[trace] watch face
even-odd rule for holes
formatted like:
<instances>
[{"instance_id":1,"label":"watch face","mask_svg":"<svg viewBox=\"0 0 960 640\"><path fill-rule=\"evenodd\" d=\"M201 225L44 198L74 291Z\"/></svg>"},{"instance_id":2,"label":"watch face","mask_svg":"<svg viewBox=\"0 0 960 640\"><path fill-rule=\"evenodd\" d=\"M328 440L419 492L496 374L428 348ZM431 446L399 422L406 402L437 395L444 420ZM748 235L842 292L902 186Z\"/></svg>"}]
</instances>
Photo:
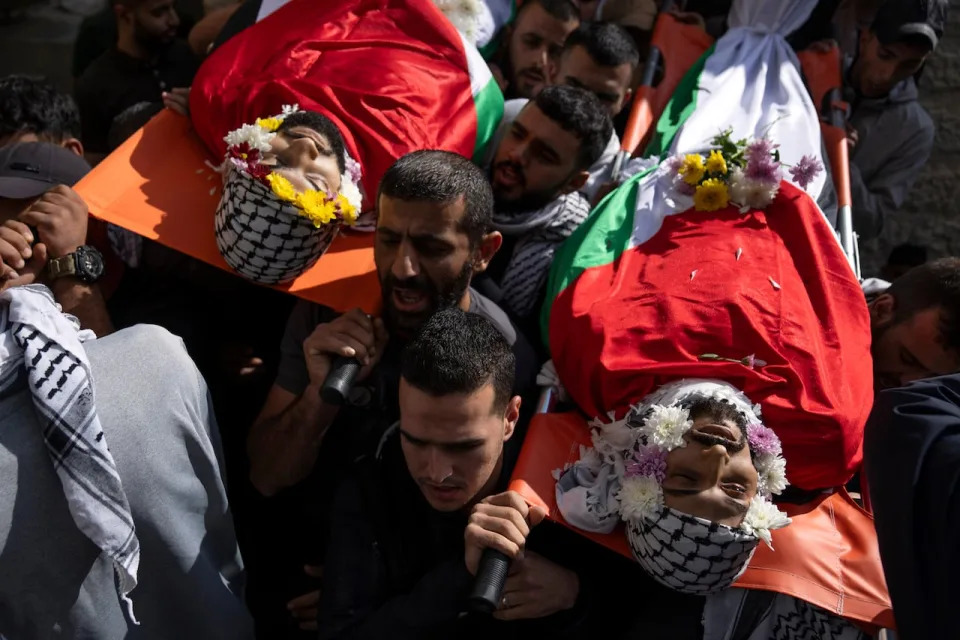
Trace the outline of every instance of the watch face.
<instances>
[{"instance_id":1,"label":"watch face","mask_svg":"<svg viewBox=\"0 0 960 640\"><path fill-rule=\"evenodd\" d=\"M89 282L97 281L103 273L104 267L102 257L96 249L84 246L77 249L76 261L77 271L81 278Z\"/></svg>"}]
</instances>

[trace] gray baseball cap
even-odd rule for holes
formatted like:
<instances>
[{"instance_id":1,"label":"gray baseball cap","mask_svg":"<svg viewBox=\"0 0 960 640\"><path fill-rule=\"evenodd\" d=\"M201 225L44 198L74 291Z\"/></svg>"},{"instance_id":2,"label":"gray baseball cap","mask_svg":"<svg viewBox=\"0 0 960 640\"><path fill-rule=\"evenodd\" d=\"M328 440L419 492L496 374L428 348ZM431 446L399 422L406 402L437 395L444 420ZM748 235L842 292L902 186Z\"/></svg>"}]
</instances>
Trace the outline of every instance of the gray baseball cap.
<instances>
[{"instance_id":1,"label":"gray baseball cap","mask_svg":"<svg viewBox=\"0 0 960 640\"><path fill-rule=\"evenodd\" d=\"M91 170L90 165L81 157L69 150L56 144L41 142L13 143L0 148L0 198L11 199L21 199L37 197L52 188L60 184L72 186Z\"/></svg>"}]
</instances>

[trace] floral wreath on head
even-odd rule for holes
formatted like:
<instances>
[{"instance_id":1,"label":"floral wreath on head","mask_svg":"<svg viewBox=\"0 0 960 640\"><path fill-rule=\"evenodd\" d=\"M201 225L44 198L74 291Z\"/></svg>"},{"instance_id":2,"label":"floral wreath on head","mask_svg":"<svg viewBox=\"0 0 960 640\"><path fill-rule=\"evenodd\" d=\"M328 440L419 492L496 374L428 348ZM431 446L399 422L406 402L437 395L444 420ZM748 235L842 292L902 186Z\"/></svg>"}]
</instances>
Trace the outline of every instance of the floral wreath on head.
<instances>
[{"instance_id":1,"label":"floral wreath on head","mask_svg":"<svg viewBox=\"0 0 960 640\"><path fill-rule=\"evenodd\" d=\"M594 457L612 464L620 480L621 486L615 498L615 507L624 521L655 520L664 507L662 484L666 474L667 456L671 450L687 446L682 436L694 426L689 411L683 404L692 397L711 398L733 405L744 417L747 423L746 438L759 479L757 493L752 499L739 529L762 540L772 548L770 531L788 525L791 520L772 503L771 496L780 494L787 487L786 466L779 437L760 421L760 405L752 405L743 394L728 386L720 386L710 381L682 380L662 387L632 408L623 419L605 423L597 418L590 423L594 448L583 452L581 457Z\"/></svg>"},{"instance_id":2,"label":"floral wreath on head","mask_svg":"<svg viewBox=\"0 0 960 640\"><path fill-rule=\"evenodd\" d=\"M284 105L281 114L266 118L258 118L254 124L245 124L224 136L227 147L223 169L228 170L232 168L269 187L277 198L292 205L317 228L332 223L344 223L351 226L355 224L362 206L362 196L358 185L361 178L360 165L345 152L346 171L342 174L340 191L336 193L310 189L298 192L287 178L262 163L263 154L271 150L270 144L285 119L300 110L297 105Z\"/></svg>"}]
</instances>

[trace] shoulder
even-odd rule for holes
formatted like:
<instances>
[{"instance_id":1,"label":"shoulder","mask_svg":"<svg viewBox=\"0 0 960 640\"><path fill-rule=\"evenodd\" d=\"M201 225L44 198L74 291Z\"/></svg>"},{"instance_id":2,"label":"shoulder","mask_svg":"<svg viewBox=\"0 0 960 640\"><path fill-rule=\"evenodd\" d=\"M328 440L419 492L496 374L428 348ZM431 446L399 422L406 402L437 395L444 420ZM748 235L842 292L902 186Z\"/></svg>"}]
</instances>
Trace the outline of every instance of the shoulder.
<instances>
[{"instance_id":1,"label":"shoulder","mask_svg":"<svg viewBox=\"0 0 960 640\"><path fill-rule=\"evenodd\" d=\"M517 330L508 316L496 303L482 295L471 286L470 291L471 300L469 312L482 316L491 322L507 340L510 345L514 345L517 340Z\"/></svg>"}]
</instances>

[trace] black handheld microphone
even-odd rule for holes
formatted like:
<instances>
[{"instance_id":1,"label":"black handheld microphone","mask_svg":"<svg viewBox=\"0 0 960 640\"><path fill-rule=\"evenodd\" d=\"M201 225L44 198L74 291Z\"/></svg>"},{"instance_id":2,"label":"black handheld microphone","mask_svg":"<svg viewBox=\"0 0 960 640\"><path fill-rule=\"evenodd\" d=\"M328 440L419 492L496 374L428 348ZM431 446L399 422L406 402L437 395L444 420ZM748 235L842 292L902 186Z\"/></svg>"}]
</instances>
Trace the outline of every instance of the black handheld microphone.
<instances>
[{"instance_id":1,"label":"black handheld microphone","mask_svg":"<svg viewBox=\"0 0 960 640\"><path fill-rule=\"evenodd\" d=\"M338 356L334 361L321 388L320 394L323 402L333 405L342 405L346 402L356 378L362 366L356 358L350 357Z\"/></svg>"},{"instance_id":2,"label":"black handheld microphone","mask_svg":"<svg viewBox=\"0 0 960 640\"><path fill-rule=\"evenodd\" d=\"M487 547L482 554L472 590L468 598L468 606L472 612L491 614L499 607L502 590L508 574L511 561L508 556L499 551Z\"/></svg>"}]
</instances>

